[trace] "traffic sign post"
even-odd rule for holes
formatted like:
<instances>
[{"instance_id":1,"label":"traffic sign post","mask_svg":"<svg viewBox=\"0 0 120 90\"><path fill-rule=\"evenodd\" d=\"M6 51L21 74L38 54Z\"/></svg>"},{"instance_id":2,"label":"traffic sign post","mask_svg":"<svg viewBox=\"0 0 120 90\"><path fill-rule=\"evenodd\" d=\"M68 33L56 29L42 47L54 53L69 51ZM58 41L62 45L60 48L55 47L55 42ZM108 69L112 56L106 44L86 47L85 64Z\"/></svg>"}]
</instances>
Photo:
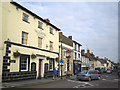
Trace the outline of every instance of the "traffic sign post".
<instances>
[{"instance_id":1,"label":"traffic sign post","mask_svg":"<svg viewBox=\"0 0 120 90\"><path fill-rule=\"evenodd\" d=\"M67 63L67 71L69 71L69 61L70 63L69 58L71 58L71 52L72 51L68 50L66 52L66 58L68 58Z\"/></svg>"},{"instance_id":2,"label":"traffic sign post","mask_svg":"<svg viewBox=\"0 0 120 90\"><path fill-rule=\"evenodd\" d=\"M62 63L63 65L63 60L62 59L60 60L61 66L61 80L62 78L62 65L63 67Z\"/></svg>"},{"instance_id":3,"label":"traffic sign post","mask_svg":"<svg viewBox=\"0 0 120 90\"><path fill-rule=\"evenodd\" d=\"M63 60L60 60L61 65L63 62Z\"/></svg>"}]
</instances>

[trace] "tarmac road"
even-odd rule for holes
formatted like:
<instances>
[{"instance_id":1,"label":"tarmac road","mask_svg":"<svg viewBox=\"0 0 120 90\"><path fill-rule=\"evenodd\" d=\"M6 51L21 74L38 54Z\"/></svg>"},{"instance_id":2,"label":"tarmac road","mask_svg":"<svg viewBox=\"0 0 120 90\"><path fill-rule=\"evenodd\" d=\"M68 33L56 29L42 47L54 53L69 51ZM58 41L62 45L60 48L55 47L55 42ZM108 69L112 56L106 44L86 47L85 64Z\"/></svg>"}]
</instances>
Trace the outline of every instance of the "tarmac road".
<instances>
[{"instance_id":1,"label":"tarmac road","mask_svg":"<svg viewBox=\"0 0 120 90\"><path fill-rule=\"evenodd\" d=\"M99 80L85 81L71 80L62 80L56 81L49 83L38 85L40 84L36 85L33 85L21 87L19 88L118 88L118 77L116 72L111 73L113 74L108 74L106 73L102 74L101 79Z\"/></svg>"}]
</instances>

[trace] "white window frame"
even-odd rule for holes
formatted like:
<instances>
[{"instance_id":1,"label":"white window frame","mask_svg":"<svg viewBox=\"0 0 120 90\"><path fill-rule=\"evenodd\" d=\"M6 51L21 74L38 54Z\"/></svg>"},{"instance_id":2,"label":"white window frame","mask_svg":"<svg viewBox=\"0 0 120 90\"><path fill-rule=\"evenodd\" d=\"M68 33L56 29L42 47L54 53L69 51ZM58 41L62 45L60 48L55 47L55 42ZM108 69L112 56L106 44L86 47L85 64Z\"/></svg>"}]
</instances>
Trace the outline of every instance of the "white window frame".
<instances>
[{"instance_id":1,"label":"white window frame","mask_svg":"<svg viewBox=\"0 0 120 90\"><path fill-rule=\"evenodd\" d=\"M65 65L64 70L67 71L67 63L65 63Z\"/></svg>"},{"instance_id":2,"label":"white window frame","mask_svg":"<svg viewBox=\"0 0 120 90\"><path fill-rule=\"evenodd\" d=\"M38 37L38 48L42 48L42 42L43 38L39 37ZM39 38L41 39L41 47L39 47L40 42L39 44Z\"/></svg>"},{"instance_id":3,"label":"white window frame","mask_svg":"<svg viewBox=\"0 0 120 90\"><path fill-rule=\"evenodd\" d=\"M50 41L50 50L53 51L53 43L54 42Z\"/></svg>"},{"instance_id":4,"label":"white window frame","mask_svg":"<svg viewBox=\"0 0 120 90\"><path fill-rule=\"evenodd\" d=\"M50 61L49 62L49 70L52 71L53 69L53 60L50 60ZM51 61L52 62L52 68L50 68L50 62Z\"/></svg>"},{"instance_id":5,"label":"white window frame","mask_svg":"<svg viewBox=\"0 0 120 90\"><path fill-rule=\"evenodd\" d=\"M28 45L28 33L23 31L22 32L22 44L24 45ZM25 39L24 38L26 37L23 37L23 33L26 34L27 34L27 44L24 43L24 41ZM24 40L23 40L23 39L24 39Z\"/></svg>"},{"instance_id":6,"label":"white window frame","mask_svg":"<svg viewBox=\"0 0 120 90\"><path fill-rule=\"evenodd\" d=\"M53 28L50 27L50 34L53 34Z\"/></svg>"},{"instance_id":7,"label":"white window frame","mask_svg":"<svg viewBox=\"0 0 120 90\"><path fill-rule=\"evenodd\" d=\"M38 22L38 28L41 28L42 30L43 23L39 21Z\"/></svg>"},{"instance_id":8,"label":"white window frame","mask_svg":"<svg viewBox=\"0 0 120 90\"><path fill-rule=\"evenodd\" d=\"M69 71L71 71L71 64L69 64Z\"/></svg>"},{"instance_id":9,"label":"white window frame","mask_svg":"<svg viewBox=\"0 0 120 90\"><path fill-rule=\"evenodd\" d=\"M65 49L63 54L65 55L63 55L65 59L66 57L66 51Z\"/></svg>"},{"instance_id":10,"label":"white window frame","mask_svg":"<svg viewBox=\"0 0 120 90\"><path fill-rule=\"evenodd\" d=\"M29 15L25 13L23 13L23 21L28 22L29 20ZM26 18L26 16L27 16L27 17Z\"/></svg>"},{"instance_id":11,"label":"white window frame","mask_svg":"<svg viewBox=\"0 0 120 90\"><path fill-rule=\"evenodd\" d=\"M26 70L22 70L22 66L21 66L21 70L20 71L28 71L28 58L27 57ZM22 59L21 59L22 60ZM22 62L22 61L21 61Z\"/></svg>"}]
</instances>

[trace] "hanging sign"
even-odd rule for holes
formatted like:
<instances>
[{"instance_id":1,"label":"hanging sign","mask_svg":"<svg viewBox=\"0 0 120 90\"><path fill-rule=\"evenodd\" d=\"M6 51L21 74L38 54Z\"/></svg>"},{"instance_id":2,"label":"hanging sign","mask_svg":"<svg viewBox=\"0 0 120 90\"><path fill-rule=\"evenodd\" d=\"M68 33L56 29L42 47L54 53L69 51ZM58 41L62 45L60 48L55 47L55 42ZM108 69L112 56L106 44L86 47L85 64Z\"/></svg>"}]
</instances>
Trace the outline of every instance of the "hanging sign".
<instances>
[{"instance_id":1,"label":"hanging sign","mask_svg":"<svg viewBox=\"0 0 120 90\"><path fill-rule=\"evenodd\" d=\"M66 58L71 58L71 52L72 51L68 50L66 52Z\"/></svg>"}]
</instances>

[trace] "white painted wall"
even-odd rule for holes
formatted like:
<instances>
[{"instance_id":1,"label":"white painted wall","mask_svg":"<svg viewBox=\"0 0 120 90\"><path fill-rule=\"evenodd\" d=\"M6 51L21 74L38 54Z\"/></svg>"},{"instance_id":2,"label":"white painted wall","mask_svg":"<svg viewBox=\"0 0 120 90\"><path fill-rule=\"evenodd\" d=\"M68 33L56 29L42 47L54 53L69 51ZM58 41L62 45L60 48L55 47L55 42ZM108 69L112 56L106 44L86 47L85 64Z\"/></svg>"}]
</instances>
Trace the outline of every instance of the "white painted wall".
<instances>
[{"instance_id":1,"label":"white painted wall","mask_svg":"<svg viewBox=\"0 0 120 90\"><path fill-rule=\"evenodd\" d=\"M2 38L2 2L0 2L0 84L2 81L2 68L3 60L2 55L3 49L3 45L2 41L3 43Z\"/></svg>"},{"instance_id":2,"label":"white painted wall","mask_svg":"<svg viewBox=\"0 0 120 90\"><path fill-rule=\"evenodd\" d=\"M76 54L76 59L79 60L81 59L81 45L80 48L79 52L80 51L79 53L78 51L78 44L76 44L76 51L75 48L75 42L73 42L73 46L74 50L73 57L75 61L75 52ZM80 53L80 57L79 59L79 55Z\"/></svg>"}]
</instances>

